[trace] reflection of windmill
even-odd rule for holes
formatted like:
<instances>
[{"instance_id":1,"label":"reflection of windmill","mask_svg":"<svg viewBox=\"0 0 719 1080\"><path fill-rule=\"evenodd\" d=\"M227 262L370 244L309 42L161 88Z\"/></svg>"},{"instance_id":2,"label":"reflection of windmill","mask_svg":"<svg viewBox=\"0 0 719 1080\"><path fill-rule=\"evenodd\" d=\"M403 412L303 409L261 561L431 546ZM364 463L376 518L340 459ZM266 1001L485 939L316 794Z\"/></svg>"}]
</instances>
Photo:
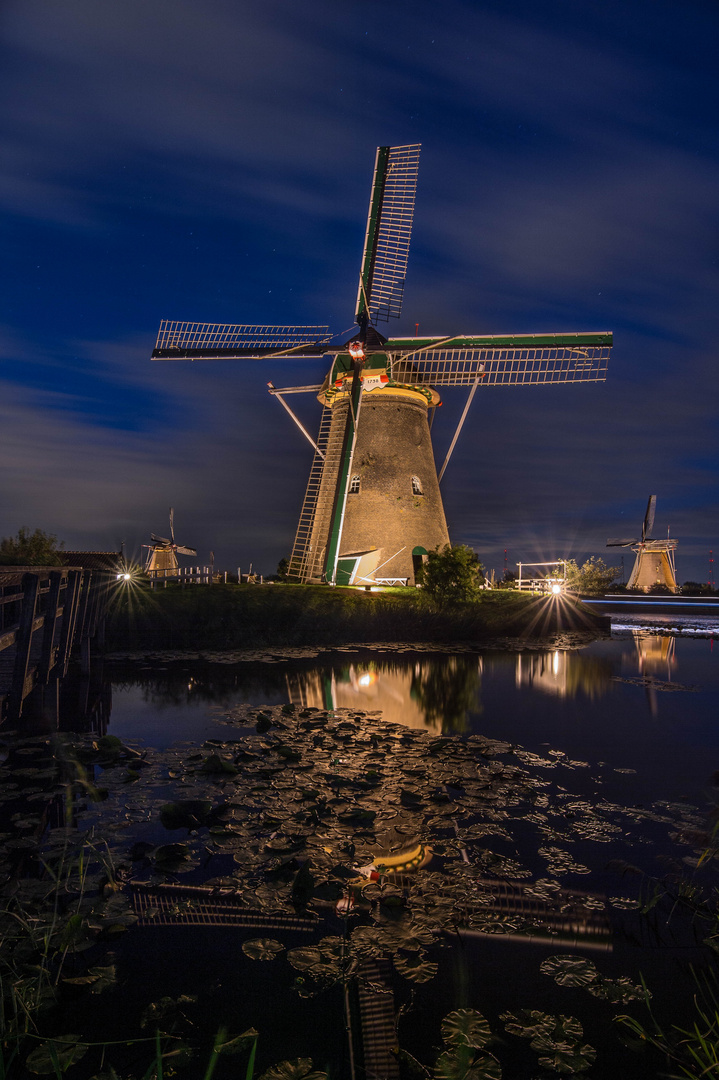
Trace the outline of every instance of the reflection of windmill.
<instances>
[{"instance_id":1,"label":"reflection of windmill","mask_svg":"<svg viewBox=\"0 0 719 1080\"><path fill-rule=\"evenodd\" d=\"M330 369L322 385L271 389L316 449L290 562L289 577L304 582L357 583L412 581L427 551L449 542L439 484L477 387L604 381L612 338L609 332L490 336L460 335L385 339L374 325L400 316L413 216L420 146L380 147L377 152L355 315L358 330L338 340L323 326L228 325L162 321L153 359L327 358ZM467 386L469 397L438 479L429 432L428 410L440 404L436 386ZM283 395L313 391L324 407L316 443L296 418Z\"/></svg>"},{"instance_id":2,"label":"reflection of windmill","mask_svg":"<svg viewBox=\"0 0 719 1080\"><path fill-rule=\"evenodd\" d=\"M676 638L671 635L647 635L637 628L632 631L636 649L638 668L640 675L666 675L666 682L672 682L672 669L676 664L675 648Z\"/></svg>"},{"instance_id":3,"label":"reflection of windmill","mask_svg":"<svg viewBox=\"0 0 719 1080\"><path fill-rule=\"evenodd\" d=\"M631 547L636 554L634 566L627 587L641 589L646 592L654 585L664 585L674 592L677 590L674 552L679 543L676 539L654 540L650 536L654 523L656 503L656 496L652 495L649 499L642 527L641 537L632 539L608 539L607 546Z\"/></svg>"},{"instance_id":4,"label":"reflection of windmill","mask_svg":"<svg viewBox=\"0 0 719 1080\"><path fill-rule=\"evenodd\" d=\"M159 577L171 577L176 575L179 566L176 554L191 555L197 555L196 549L180 545L175 542L174 529L174 509L170 507L170 538L163 538L151 533L151 544L142 546L149 548L145 570L150 576Z\"/></svg>"}]
</instances>

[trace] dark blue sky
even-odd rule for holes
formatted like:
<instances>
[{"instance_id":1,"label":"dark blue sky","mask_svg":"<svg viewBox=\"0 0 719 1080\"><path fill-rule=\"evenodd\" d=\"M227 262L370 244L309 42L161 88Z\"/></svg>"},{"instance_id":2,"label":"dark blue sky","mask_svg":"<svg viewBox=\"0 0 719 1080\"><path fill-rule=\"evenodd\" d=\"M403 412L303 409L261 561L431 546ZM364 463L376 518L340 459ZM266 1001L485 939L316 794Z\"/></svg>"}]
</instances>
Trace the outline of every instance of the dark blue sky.
<instances>
[{"instance_id":1,"label":"dark blue sky","mask_svg":"<svg viewBox=\"0 0 719 1080\"><path fill-rule=\"evenodd\" d=\"M489 569L524 560L603 555L606 536L636 534L650 493L657 495L656 536L677 536L679 579L707 580L709 548L719 548L716 351L719 230L719 6L690 0L498 0L491 2L220 0L5 0L0 16L0 205L3 255L0 324L0 537L27 525L55 533L71 547L116 548L122 539L138 555L151 530L164 534L169 506L174 505L177 537L223 568L250 564L270 573L290 550L312 453L265 386L320 381L322 369L296 362L151 363L149 358L160 318L255 323L327 323L337 332L351 326L375 146L422 142L423 150L403 317L390 331L431 333L614 330L615 348L605 385L489 389L478 394L442 486L451 538L474 546ZM466 394L447 389L433 432L441 463ZM317 425L320 410L312 398L296 399L308 424Z\"/></svg>"}]
</instances>

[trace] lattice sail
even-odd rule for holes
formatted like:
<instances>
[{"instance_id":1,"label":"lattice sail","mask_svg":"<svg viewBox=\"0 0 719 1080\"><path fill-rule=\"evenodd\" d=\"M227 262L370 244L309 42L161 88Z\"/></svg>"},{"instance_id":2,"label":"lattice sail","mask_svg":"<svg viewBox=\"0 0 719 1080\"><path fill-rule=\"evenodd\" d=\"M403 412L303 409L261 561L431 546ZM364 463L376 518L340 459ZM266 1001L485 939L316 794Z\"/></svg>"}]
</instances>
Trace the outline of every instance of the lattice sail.
<instances>
[{"instance_id":1,"label":"lattice sail","mask_svg":"<svg viewBox=\"0 0 719 1080\"><path fill-rule=\"evenodd\" d=\"M160 325L153 358L171 358L191 354L198 354L203 358L262 355L303 346L314 345L322 346L332 338L328 327L316 325L306 326L218 324L163 320Z\"/></svg>"},{"instance_id":2,"label":"lattice sail","mask_svg":"<svg viewBox=\"0 0 719 1080\"><path fill-rule=\"evenodd\" d=\"M421 144L403 146L378 148L369 210L357 303L357 322L367 313L372 323L400 317L407 268L415 202Z\"/></svg>"},{"instance_id":3,"label":"lattice sail","mask_svg":"<svg viewBox=\"0 0 719 1080\"><path fill-rule=\"evenodd\" d=\"M513 348L493 349L487 348L441 349L405 354L392 362L393 378L406 383L422 382L437 386L470 385L479 379L481 385L530 385L550 383L591 382L605 381L610 351L610 347L583 346L579 348L559 347Z\"/></svg>"}]
</instances>

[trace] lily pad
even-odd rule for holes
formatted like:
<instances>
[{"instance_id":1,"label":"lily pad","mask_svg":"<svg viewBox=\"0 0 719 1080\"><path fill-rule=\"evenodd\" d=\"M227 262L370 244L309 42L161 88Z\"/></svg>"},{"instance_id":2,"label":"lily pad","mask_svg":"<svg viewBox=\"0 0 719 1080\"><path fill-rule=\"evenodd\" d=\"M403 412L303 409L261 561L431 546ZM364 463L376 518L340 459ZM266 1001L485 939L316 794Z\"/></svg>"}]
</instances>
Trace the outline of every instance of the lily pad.
<instances>
[{"instance_id":1,"label":"lily pad","mask_svg":"<svg viewBox=\"0 0 719 1080\"><path fill-rule=\"evenodd\" d=\"M459 1047L442 1053L437 1060L434 1071L434 1077L438 1080L501 1080L502 1072L500 1064L494 1056L483 1052L467 1060L467 1052L471 1053L471 1048Z\"/></svg>"},{"instance_id":2,"label":"lily pad","mask_svg":"<svg viewBox=\"0 0 719 1080\"><path fill-rule=\"evenodd\" d=\"M587 988L593 996L607 1000L613 1003L625 1004L637 1000L645 1000L648 992L640 985L633 984L628 977L623 976L615 980L602 978L595 984Z\"/></svg>"},{"instance_id":3,"label":"lily pad","mask_svg":"<svg viewBox=\"0 0 719 1080\"><path fill-rule=\"evenodd\" d=\"M550 1055L539 1056L539 1064L543 1067L564 1075L575 1075L588 1070L593 1064L596 1058L596 1050L588 1044L570 1048L558 1047L554 1048Z\"/></svg>"},{"instance_id":4,"label":"lily pad","mask_svg":"<svg viewBox=\"0 0 719 1080\"><path fill-rule=\"evenodd\" d=\"M113 987L117 984L116 969L114 965L109 965L104 967L98 966L89 968L86 975L72 978L64 978L62 982L72 985L90 985L91 993L98 994L109 988Z\"/></svg>"},{"instance_id":5,"label":"lily pad","mask_svg":"<svg viewBox=\"0 0 719 1080\"><path fill-rule=\"evenodd\" d=\"M279 942L270 938L261 938L259 939L252 939L244 942L242 946L243 953L250 959L267 961L275 959L286 948Z\"/></svg>"},{"instance_id":6,"label":"lily pad","mask_svg":"<svg viewBox=\"0 0 719 1080\"><path fill-rule=\"evenodd\" d=\"M222 1041L216 1040L214 1048L215 1052L230 1055L240 1053L256 1041L259 1037L259 1033L255 1028L250 1028L241 1034L236 1036L228 1035L223 1036Z\"/></svg>"},{"instance_id":7,"label":"lily pad","mask_svg":"<svg viewBox=\"0 0 719 1080\"><path fill-rule=\"evenodd\" d=\"M574 1017L562 1015L555 1016L536 1010L521 1009L516 1013L502 1014L501 1018L505 1023L507 1033L533 1040L532 1044L535 1049L534 1041L552 1037L555 1041L560 1039L570 1042L574 1042L582 1039L583 1031L581 1023Z\"/></svg>"},{"instance_id":8,"label":"lily pad","mask_svg":"<svg viewBox=\"0 0 719 1080\"><path fill-rule=\"evenodd\" d=\"M215 754L211 754L205 759L200 767L199 771L211 775L235 775L240 771L234 763Z\"/></svg>"},{"instance_id":9,"label":"lily pad","mask_svg":"<svg viewBox=\"0 0 719 1080\"><path fill-rule=\"evenodd\" d=\"M492 1034L488 1023L480 1013L472 1009L459 1009L448 1014L443 1020L441 1026L441 1033L443 1041L450 1046L464 1045L476 1048L482 1048L491 1040Z\"/></svg>"},{"instance_id":10,"label":"lily pad","mask_svg":"<svg viewBox=\"0 0 719 1080\"><path fill-rule=\"evenodd\" d=\"M319 966L323 963L323 957L322 953L318 947L310 946L295 948L288 951L287 958L292 966L299 970L310 970Z\"/></svg>"},{"instance_id":11,"label":"lily pad","mask_svg":"<svg viewBox=\"0 0 719 1080\"><path fill-rule=\"evenodd\" d=\"M398 972L410 981L421 984L429 981L434 978L438 970L438 965L430 961L421 953L414 953L407 955L400 953L393 957L394 966Z\"/></svg>"},{"instance_id":12,"label":"lily pad","mask_svg":"<svg viewBox=\"0 0 719 1080\"><path fill-rule=\"evenodd\" d=\"M320 1072L313 1069L312 1058L300 1058L293 1061L285 1061L273 1066L262 1074L259 1080L327 1080L328 1074L324 1071Z\"/></svg>"},{"instance_id":13,"label":"lily pad","mask_svg":"<svg viewBox=\"0 0 719 1080\"><path fill-rule=\"evenodd\" d=\"M155 853L155 865L157 870L163 873L173 873L186 867L190 859L190 851L186 844L168 844L158 848Z\"/></svg>"},{"instance_id":14,"label":"lily pad","mask_svg":"<svg viewBox=\"0 0 719 1080\"><path fill-rule=\"evenodd\" d=\"M586 959L570 955L557 955L542 962L540 969L541 973L552 976L556 983L563 986L587 988L600 980L600 976L594 964Z\"/></svg>"},{"instance_id":15,"label":"lily pad","mask_svg":"<svg viewBox=\"0 0 719 1080\"><path fill-rule=\"evenodd\" d=\"M26 1065L29 1071L37 1075L57 1075L58 1067L63 1073L81 1059L88 1050L88 1046L82 1043L79 1035L67 1034L42 1043L29 1054L26 1060Z\"/></svg>"},{"instance_id":16,"label":"lily pad","mask_svg":"<svg viewBox=\"0 0 719 1080\"><path fill-rule=\"evenodd\" d=\"M173 830L182 828L195 829L208 824L211 819L213 804L208 800L184 800L164 804L160 810L160 819L166 829Z\"/></svg>"}]
</instances>

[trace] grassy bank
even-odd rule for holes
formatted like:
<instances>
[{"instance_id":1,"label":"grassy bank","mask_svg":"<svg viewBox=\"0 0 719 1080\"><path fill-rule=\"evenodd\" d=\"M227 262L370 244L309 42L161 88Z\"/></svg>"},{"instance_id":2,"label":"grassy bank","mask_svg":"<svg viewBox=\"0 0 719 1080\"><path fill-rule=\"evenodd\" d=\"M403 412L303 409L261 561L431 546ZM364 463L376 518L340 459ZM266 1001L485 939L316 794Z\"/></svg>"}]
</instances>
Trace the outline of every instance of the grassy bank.
<instances>
[{"instance_id":1,"label":"grassy bank","mask_svg":"<svg viewBox=\"0 0 719 1080\"><path fill-rule=\"evenodd\" d=\"M184 588L173 586L155 591L137 585L119 589L110 604L107 643L109 649L167 648L182 649L226 649L387 641L443 642L480 641L502 636L542 637L559 631L603 628L603 620L577 602L534 597L505 590L484 593L479 601L449 609L436 609L420 591L403 589L371 594L357 589L283 585L264 586L215 585Z\"/></svg>"}]
</instances>

